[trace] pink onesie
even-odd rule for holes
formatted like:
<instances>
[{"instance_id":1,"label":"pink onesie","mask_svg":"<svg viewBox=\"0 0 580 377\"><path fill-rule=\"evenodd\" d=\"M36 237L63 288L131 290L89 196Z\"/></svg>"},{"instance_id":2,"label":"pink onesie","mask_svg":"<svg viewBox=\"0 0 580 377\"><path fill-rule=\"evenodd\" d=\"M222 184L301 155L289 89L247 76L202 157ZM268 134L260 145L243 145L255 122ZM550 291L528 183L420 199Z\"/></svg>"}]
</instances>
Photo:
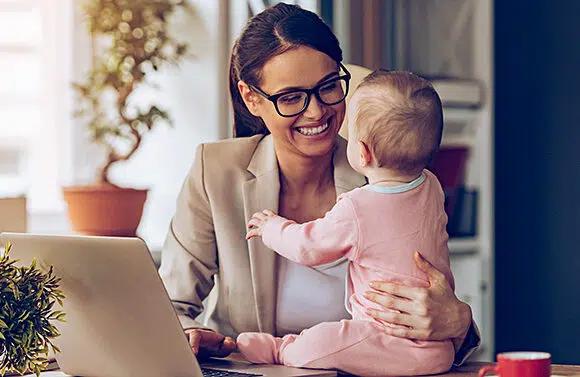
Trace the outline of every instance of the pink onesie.
<instances>
[{"instance_id":1,"label":"pink onesie","mask_svg":"<svg viewBox=\"0 0 580 377\"><path fill-rule=\"evenodd\" d=\"M444 211L444 196L439 182L431 172L424 170L423 174L413 182L395 187L368 185L341 195L335 206L323 218L302 224L277 216L268 221L263 228L263 242L282 256L303 265L314 266L331 262L344 257L349 260L347 283L346 306L353 319L336 322L325 322L305 330L299 335L288 335L278 338L262 333L243 333L237 338L239 351L250 361L257 363L276 363L299 367L337 369L356 375L374 376L434 374L446 371L451 367L454 357L454 349L451 341L418 341L389 336L383 330L384 325L366 314L366 308L383 309L363 296L372 280L396 281L409 286L427 287L428 283L426 276L414 263L413 252L418 251L454 284L449 262L446 227L447 217Z\"/></svg>"}]
</instances>

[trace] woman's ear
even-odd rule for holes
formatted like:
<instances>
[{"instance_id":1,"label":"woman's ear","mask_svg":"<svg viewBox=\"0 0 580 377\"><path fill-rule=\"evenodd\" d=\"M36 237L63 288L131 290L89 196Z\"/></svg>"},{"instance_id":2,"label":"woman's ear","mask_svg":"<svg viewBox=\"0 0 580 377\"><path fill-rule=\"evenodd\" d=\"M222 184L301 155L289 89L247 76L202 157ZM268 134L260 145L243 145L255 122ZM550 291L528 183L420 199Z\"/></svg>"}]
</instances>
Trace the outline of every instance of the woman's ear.
<instances>
[{"instance_id":1,"label":"woman's ear","mask_svg":"<svg viewBox=\"0 0 580 377\"><path fill-rule=\"evenodd\" d=\"M372 161L372 153L370 149L366 143L362 141L359 140L358 143L359 143L360 159L360 164L362 168L367 167L371 165Z\"/></svg>"},{"instance_id":2,"label":"woman's ear","mask_svg":"<svg viewBox=\"0 0 580 377\"><path fill-rule=\"evenodd\" d=\"M241 96L246 106L252 115L259 117L258 107L259 99L256 93L250 88L248 84L240 80L237 84L238 89Z\"/></svg>"}]
</instances>

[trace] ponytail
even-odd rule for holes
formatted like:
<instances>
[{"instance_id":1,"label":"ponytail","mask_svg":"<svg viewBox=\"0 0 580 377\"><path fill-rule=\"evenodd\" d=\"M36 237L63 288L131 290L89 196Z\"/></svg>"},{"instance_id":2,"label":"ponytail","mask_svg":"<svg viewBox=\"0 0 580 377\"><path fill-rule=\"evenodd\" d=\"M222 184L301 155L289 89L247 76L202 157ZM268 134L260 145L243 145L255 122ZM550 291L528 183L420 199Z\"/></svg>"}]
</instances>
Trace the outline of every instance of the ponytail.
<instances>
[{"instance_id":1,"label":"ponytail","mask_svg":"<svg viewBox=\"0 0 580 377\"><path fill-rule=\"evenodd\" d=\"M238 55L236 51L238 46L238 42L236 42L233 48L230 63L230 68L229 87L234 116L233 133L233 137L245 137L260 134L265 134L269 133L262 119L251 114L243 100L238 88L239 74L236 68L235 59Z\"/></svg>"}]
</instances>

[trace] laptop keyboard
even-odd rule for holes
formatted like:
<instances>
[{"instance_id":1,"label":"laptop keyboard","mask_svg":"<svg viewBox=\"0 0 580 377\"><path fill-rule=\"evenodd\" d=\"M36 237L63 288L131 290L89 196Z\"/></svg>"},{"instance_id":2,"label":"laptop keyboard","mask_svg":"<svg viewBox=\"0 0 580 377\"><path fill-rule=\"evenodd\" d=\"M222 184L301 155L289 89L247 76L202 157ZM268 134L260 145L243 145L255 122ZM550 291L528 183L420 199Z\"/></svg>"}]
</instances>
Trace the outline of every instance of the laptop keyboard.
<instances>
[{"instance_id":1,"label":"laptop keyboard","mask_svg":"<svg viewBox=\"0 0 580 377\"><path fill-rule=\"evenodd\" d=\"M263 376L260 374L255 374L227 371L219 370L207 368L201 368L202 373L204 377L238 377L259 376Z\"/></svg>"}]
</instances>

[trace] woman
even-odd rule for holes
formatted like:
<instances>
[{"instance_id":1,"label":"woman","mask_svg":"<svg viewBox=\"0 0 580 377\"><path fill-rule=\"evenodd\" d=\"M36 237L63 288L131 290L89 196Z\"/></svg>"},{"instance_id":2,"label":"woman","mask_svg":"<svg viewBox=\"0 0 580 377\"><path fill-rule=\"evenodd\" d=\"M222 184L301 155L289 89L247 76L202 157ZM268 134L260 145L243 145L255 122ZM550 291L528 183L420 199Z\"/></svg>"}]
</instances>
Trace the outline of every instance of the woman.
<instances>
[{"instance_id":1,"label":"woman","mask_svg":"<svg viewBox=\"0 0 580 377\"><path fill-rule=\"evenodd\" d=\"M349 166L346 157L346 142L337 135L344 117L349 75L341 64L342 54L338 41L326 24L316 15L292 5L279 4L257 15L250 20L233 48L230 71L230 89L234 110L235 134L238 138L199 146L192 168L183 186L162 255L161 275L194 351L202 356L229 354L236 346L231 338L243 331L258 331L281 335L298 332L319 322L340 320L349 317L344 308L345 262L310 269L279 258L259 241L245 241L246 221L255 212L267 207L299 223L322 217L336 202L337 195L365 184L364 179ZM469 306L458 300L443 274L417 255L416 264L429 275L430 288L413 288L386 282L378 282L371 287L373 300L386 309L373 315L384 322L403 326L385 327L385 332L395 336L426 340L454 339L457 363L462 362L466 355L478 345L479 337L473 325ZM214 285L218 285L208 301L208 329L194 320L204 309L202 303ZM341 85L342 95L336 96L336 87Z\"/></svg>"}]
</instances>

